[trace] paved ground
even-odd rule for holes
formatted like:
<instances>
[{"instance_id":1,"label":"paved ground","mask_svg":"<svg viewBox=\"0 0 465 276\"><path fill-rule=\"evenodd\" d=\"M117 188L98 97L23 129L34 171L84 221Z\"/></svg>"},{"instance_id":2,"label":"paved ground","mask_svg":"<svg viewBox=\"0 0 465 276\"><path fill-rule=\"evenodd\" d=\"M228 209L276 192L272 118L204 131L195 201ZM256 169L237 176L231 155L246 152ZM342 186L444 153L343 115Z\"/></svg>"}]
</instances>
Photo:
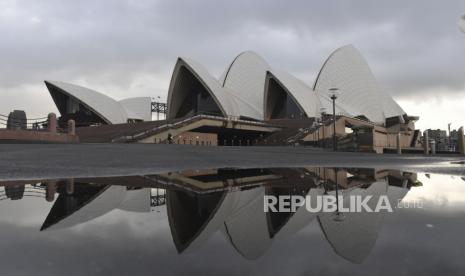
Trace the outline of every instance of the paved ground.
<instances>
[{"instance_id":1,"label":"paved ground","mask_svg":"<svg viewBox=\"0 0 465 276\"><path fill-rule=\"evenodd\" d=\"M69 144L65 145L37 144L0 144L0 180L15 180L82 177L114 176L152 174L163 172L192 169L231 167L243 168L276 167L365 167L395 169L465 175L465 164L451 164L451 162L461 162L465 161L465 156L447 156L399 155L382 155L359 153L336 153L300 147L209 147L178 145L133 144Z\"/></svg>"}]
</instances>

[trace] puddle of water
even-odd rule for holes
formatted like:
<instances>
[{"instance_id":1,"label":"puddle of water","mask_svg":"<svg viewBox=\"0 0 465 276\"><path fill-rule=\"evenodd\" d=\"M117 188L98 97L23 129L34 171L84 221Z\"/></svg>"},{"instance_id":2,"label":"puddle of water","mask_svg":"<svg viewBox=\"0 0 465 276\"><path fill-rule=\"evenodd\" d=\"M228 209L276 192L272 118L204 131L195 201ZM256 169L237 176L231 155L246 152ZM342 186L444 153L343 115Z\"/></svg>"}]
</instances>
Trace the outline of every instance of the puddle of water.
<instances>
[{"instance_id":1,"label":"puddle of water","mask_svg":"<svg viewBox=\"0 0 465 276\"><path fill-rule=\"evenodd\" d=\"M368 168L310 168L222 169L181 171L154 175L96 178L83 178L31 181L0 182L0 240L3 250L1 263L4 271L15 272L20 265L22 274L50 275L67 273L72 275L95 274L126 275L135 271L139 274L152 274L156 271L164 275L175 275L188 273L208 275L229 274L300 275L307 273L314 274L371 274L375 273L434 274L440 269L457 275L465 270L462 260L465 242L459 238L465 226L465 181L463 176L429 174ZM392 207L392 212L335 212L309 211L304 204L292 211L264 212L265 198L298 197L314 200L337 194L341 196L342 206L350 206L350 197L385 198ZM20 264L27 258L27 265Z\"/></svg>"}]
</instances>

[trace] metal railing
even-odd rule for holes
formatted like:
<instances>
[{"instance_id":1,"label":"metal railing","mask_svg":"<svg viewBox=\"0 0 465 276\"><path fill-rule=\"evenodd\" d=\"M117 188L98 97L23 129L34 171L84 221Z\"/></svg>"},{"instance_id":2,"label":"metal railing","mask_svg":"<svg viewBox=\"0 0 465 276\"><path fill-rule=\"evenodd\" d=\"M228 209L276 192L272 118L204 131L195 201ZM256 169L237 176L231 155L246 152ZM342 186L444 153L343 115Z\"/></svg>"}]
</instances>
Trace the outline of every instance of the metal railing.
<instances>
[{"instance_id":1,"label":"metal railing","mask_svg":"<svg viewBox=\"0 0 465 276\"><path fill-rule=\"evenodd\" d=\"M36 184L24 184L24 190L19 194L23 197L32 197L45 198L46 194L46 191L45 186L41 186ZM7 196L6 188L4 186L2 191L1 189L0 192L0 200L5 200L11 198Z\"/></svg>"},{"instance_id":2,"label":"metal railing","mask_svg":"<svg viewBox=\"0 0 465 276\"><path fill-rule=\"evenodd\" d=\"M30 119L12 118L11 117L6 115L0 114L0 128L7 128L8 126L12 127L12 129L35 130L46 130L48 123L48 117L34 118Z\"/></svg>"},{"instance_id":3,"label":"metal railing","mask_svg":"<svg viewBox=\"0 0 465 276\"><path fill-rule=\"evenodd\" d=\"M0 129L14 130L37 131L43 132L50 131L49 127L50 123L50 120L56 120L55 114L51 113L47 117L33 118L28 119L26 118L17 118L1 114L0 115ZM56 133L68 133L68 125L62 125L58 124L58 119L56 125ZM53 115L53 118L49 117Z\"/></svg>"},{"instance_id":4,"label":"metal railing","mask_svg":"<svg viewBox=\"0 0 465 276\"><path fill-rule=\"evenodd\" d=\"M267 124L262 122L242 119L236 116L231 116L225 117L217 115L207 115L209 114L204 112L197 115L172 123L170 123L155 127L141 132L133 135L127 135L115 138L110 142L117 143L121 143L128 142L143 138L148 135L163 131L168 129L179 128L195 121L206 119L218 120L228 122L235 122L242 123L259 126L270 126Z\"/></svg>"}]
</instances>

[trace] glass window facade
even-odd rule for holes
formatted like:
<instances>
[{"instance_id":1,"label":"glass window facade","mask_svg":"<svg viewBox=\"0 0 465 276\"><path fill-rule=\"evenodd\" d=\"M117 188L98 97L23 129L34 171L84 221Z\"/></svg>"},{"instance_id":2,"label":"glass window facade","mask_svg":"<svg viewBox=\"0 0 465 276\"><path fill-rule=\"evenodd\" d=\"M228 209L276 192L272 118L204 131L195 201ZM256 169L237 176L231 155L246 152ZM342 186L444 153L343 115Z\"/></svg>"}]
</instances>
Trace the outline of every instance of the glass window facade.
<instances>
[{"instance_id":1,"label":"glass window facade","mask_svg":"<svg viewBox=\"0 0 465 276\"><path fill-rule=\"evenodd\" d=\"M188 117L200 114L223 116L223 115L219 107L204 85L185 67L183 65L180 69L173 95L179 100L180 104L178 105L175 117L177 118Z\"/></svg>"},{"instance_id":2,"label":"glass window facade","mask_svg":"<svg viewBox=\"0 0 465 276\"><path fill-rule=\"evenodd\" d=\"M267 92L266 115L267 119L273 119L296 118L300 118L307 117L305 113L294 100L280 84L273 78L268 79L266 94Z\"/></svg>"},{"instance_id":3,"label":"glass window facade","mask_svg":"<svg viewBox=\"0 0 465 276\"><path fill-rule=\"evenodd\" d=\"M60 127L66 127L68 120L74 120L77 127L87 126L101 124L107 124L101 117L73 98L67 95L64 91L57 87L52 85L46 84L56 105L61 115L58 119L58 123Z\"/></svg>"}]
</instances>

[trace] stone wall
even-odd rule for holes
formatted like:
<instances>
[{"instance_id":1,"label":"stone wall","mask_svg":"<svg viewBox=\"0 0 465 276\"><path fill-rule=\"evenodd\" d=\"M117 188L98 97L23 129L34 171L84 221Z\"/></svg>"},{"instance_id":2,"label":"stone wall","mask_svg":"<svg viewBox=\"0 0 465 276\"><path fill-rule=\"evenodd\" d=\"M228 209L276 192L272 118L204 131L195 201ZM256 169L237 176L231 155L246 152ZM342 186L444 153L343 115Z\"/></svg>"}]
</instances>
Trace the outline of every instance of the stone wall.
<instances>
[{"instance_id":1,"label":"stone wall","mask_svg":"<svg viewBox=\"0 0 465 276\"><path fill-rule=\"evenodd\" d=\"M69 135L65 133L56 133L45 131L21 130L14 130L0 129L0 143L11 142L39 143L77 143L80 141L76 135Z\"/></svg>"}]
</instances>

